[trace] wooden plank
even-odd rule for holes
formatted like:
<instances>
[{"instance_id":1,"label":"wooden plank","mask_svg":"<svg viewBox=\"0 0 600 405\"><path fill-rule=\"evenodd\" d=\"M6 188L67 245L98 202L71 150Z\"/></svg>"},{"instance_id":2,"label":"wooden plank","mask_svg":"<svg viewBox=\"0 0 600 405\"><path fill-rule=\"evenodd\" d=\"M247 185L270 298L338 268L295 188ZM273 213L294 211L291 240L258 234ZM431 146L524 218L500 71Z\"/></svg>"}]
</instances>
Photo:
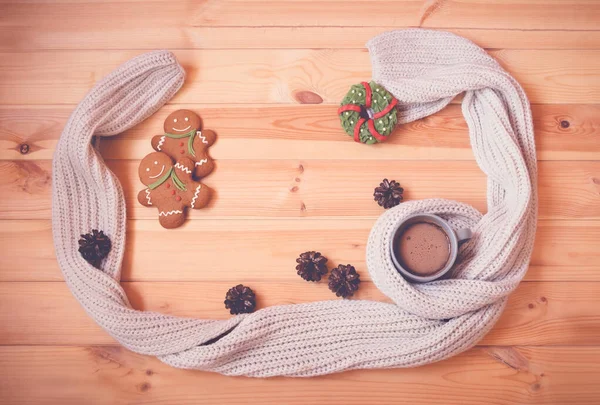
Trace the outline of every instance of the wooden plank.
<instances>
[{"instance_id":1,"label":"wooden plank","mask_svg":"<svg viewBox=\"0 0 600 405\"><path fill-rule=\"evenodd\" d=\"M374 405L409 403L434 405L477 404L492 397L495 405L555 404L588 405L597 404L600 393L599 385L595 383L600 377L598 347L524 347L504 348L492 347L476 348L451 359L418 368L377 370L359 370L308 379L279 377L266 379L227 377L212 373L174 369L155 358L135 354L123 348L114 346L72 347L9 346L0 348L0 375L3 397L9 404L122 404L141 403L190 405L203 404L246 403L249 397L261 404L303 405L308 404L338 404L363 405L368 394L368 403Z\"/></svg>"},{"instance_id":2,"label":"wooden plank","mask_svg":"<svg viewBox=\"0 0 600 405\"><path fill-rule=\"evenodd\" d=\"M600 14L600 8L594 0L554 1L550 7L544 2L533 0L520 0L509 3L498 0L491 1L469 0L449 0L442 3L410 0L371 0L366 8L361 0L312 0L300 1L278 0L225 0L196 2L189 0L177 2L160 1L151 3L141 1L112 3L107 1L63 2L59 4L46 5L39 1L22 4L6 4L2 6L0 25L12 27L15 21L49 30L66 30L68 26L76 27L89 26L101 34L103 25L141 29L150 26L170 28L177 27L216 26L236 27L243 26L306 26L310 27L333 26L403 26L481 28L584 30L596 30ZM77 35L78 31L73 28L72 34Z\"/></svg>"},{"instance_id":3,"label":"wooden plank","mask_svg":"<svg viewBox=\"0 0 600 405\"><path fill-rule=\"evenodd\" d=\"M289 50L247 49L243 50L182 50L174 52L187 73L186 86L173 98L172 103L236 103L245 104L268 103L302 103L308 100L312 103L338 104L351 85L371 77L370 59L367 50L334 49L314 50ZM0 104L76 104L94 84L121 63L142 52L139 51L62 51L54 52L0 53ZM600 102L600 50L500 50L490 52L523 86L532 103L551 104L584 104Z\"/></svg>"},{"instance_id":4,"label":"wooden plank","mask_svg":"<svg viewBox=\"0 0 600 405\"><path fill-rule=\"evenodd\" d=\"M190 104L186 105L168 105L142 123L116 137L104 138L101 144L102 155L107 159L142 159L149 151L149 141L152 135L161 133L165 117L176 109L187 108L198 112L203 117L204 127L218 131L219 141L211 149L212 156L219 160L242 159L246 160L261 159L334 159L431 160L474 160L468 137L468 130L459 105L451 105L434 115L412 123L400 126L384 146L367 147L357 144L341 130L337 113L337 106L329 105L262 105L249 108L240 105L218 107L208 104ZM539 160L600 160L600 144L597 140L596 129L600 127L600 105L532 105ZM0 159L51 159L60 134L74 106L8 106L0 107ZM29 153L21 154L20 147L24 142L29 146Z\"/></svg>"},{"instance_id":5,"label":"wooden plank","mask_svg":"<svg viewBox=\"0 0 600 405\"><path fill-rule=\"evenodd\" d=\"M132 28L128 22L122 25L104 22L100 27L94 26L99 20L90 13L79 14L78 18L89 16L89 24L73 26L72 20L51 30L37 25L48 17L49 6L30 6L28 13L23 15L10 28L0 26L0 52L14 52L56 50L101 49L121 50L130 49L287 49L363 49L368 40L379 34L396 29L409 28L409 26L371 27L219 27L191 26L185 21L174 21L180 16L164 15L160 23ZM464 37L487 49L600 49L600 31L531 30L446 28L445 30ZM55 14L61 6L53 4L50 11ZM111 17L111 21L125 15L121 12ZM65 19L65 14L58 14L59 21ZM69 11L71 7L62 7Z\"/></svg>"},{"instance_id":6,"label":"wooden plank","mask_svg":"<svg viewBox=\"0 0 600 405\"><path fill-rule=\"evenodd\" d=\"M360 167L352 160L288 160L254 161L226 160L217 162L217 169L203 181L215 190L215 197L206 209L192 211L190 217L199 219L265 217L326 217L357 216L373 218L384 212L373 200L372 191L384 177L397 180L405 187L405 200L429 198L448 198L471 204L483 212L486 208L486 179L474 161L360 161ZM539 162L539 180L540 218L558 219L588 218L595 219L600 218L600 162ZM0 219L50 219L50 201L51 161L0 161ZM143 187L138 178L138 161L113 160L107 162L123 184L127 206L128 218L156 218L156 209L141 206L137 201L137 194Z\"/></svg>"},{"instance_id":7,"label":"wooden plank","mask_svg":"<svg viewBox=\"0 0 600 405\"><path fill-rule=\"evenodd\" d=\"M240 280L293 282L298 280L295 270L295 260L302 251L319 250L329 258L329 267L349 263L362 270L363 280L371 280L366 269L364 250L373 220L344 219L311 219L295 220L291 219L229 220L213 220L191 221L177 231L166 231L154 220L128 222L122 279L128 281L223 281L236 282ZM551 221L543 220L539 222L531 265L525 279L532 281L600 281L600 221ZM3 253L0 257L0 281L63 281L54 254L50 220L0 220L0 243ZM172 255L184 245L186 254Z\"/></svg>"},{"instance_id":8,"label":"wooden plank","mask_svg":"<svg viewBox=\"0 0 600 405\"><path fill-rule=\"evenodd\" d=\"M595 0L510 0L373 0L367 4L361 0L183 0L175 2L136 0L0 0L0 161L0 325L0 402L13 404L150 403L165 404L231 403L300 404L313 403L386 404L395 403L438 404L599 404L600 312L598 290L600 279L600 157L597 133L600 104L600 4ZM225 289L240 281L257 289L260 306L334 298L323 284L304 283L294 272L294 259L301 250L320 249L330 258L331 265L350 262L357 266L365 281L357 298L385 300L369 280L364 261L365 240L376 216L382 212L368 196L383 176L396 177L406 187L408 199L436 196L455 198L485 209L485 182L475 165L458 104L432 117L403 127L388 145L367 149L342 134L334 111L348 85L372 76L364 41L388 29L419 25L451 30L485 47L521 82L533 103L539 160L540 164L540 220L531 267L524 282L511 298L505 314L481 346L455 358L418 369L358 371L311 379L244 379L173 369L152 358L136 355L120 347L86 315L65 286L54 257L50 221L50 159L67 116L88 89L121 62L148 49L175 49L189 76L185 86L170 105L139 126L102 144L102 152L125 185L130 217L123 276L128 294L137 308L216 319L229 317L222 304ZM212 208L196 213L183 228L165 235L151 211L131 202L140 185L135 174L138 160L150 150L148 140L168 112L187 105L201 110L207 128L217 129L221 139L213 149L219 168L206 182L218 190ZM184 243L189 248L183 256L171 254ZM30 144L30 152L21 156L19 144ZM314 101L323 105L296 105Z\"/></svg>"},{"instance_id":9,"label":"wooden plank","mask_svg":"<svg viewBox=\"0 0 600 405\"><path fill-rule=\"evenodd\" d=\"M481 342L486 345L600 345L600 298L597 294L600 284L592 282L523 282L510 299L507 308L496 326ZM109 344L114 340L88 316L72 296L64 283L56 282L2 282L0 288L0 323L11 327L0 329L0 345L54 345ZM225 293L234 283L242 283L253 288L257 295L257 307L262 308L278 305L337 299L328 289L326 283L308 283L299 278L290 282L252 281L252 275L249 271L246 278L241 278L234 282L139 282L123 284L133 308L205 319L224 319L230 317L223 304ZM364 281L355 298L391 302L371 282Z\"/></svg>"}]
</instances>

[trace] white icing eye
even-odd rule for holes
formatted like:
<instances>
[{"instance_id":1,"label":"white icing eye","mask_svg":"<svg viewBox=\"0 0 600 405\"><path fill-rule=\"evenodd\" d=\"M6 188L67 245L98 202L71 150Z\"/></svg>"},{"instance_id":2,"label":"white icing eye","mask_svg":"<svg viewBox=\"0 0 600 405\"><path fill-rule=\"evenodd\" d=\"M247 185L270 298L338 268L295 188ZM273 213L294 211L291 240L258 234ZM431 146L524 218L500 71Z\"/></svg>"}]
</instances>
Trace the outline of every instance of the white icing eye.
<instances>
[{"instance_id":1,"label":"white icing eye","mask_svg":"<svg viewBox=\"0 0 600 405\"><path fill-rule=\"evenodd\" d=\"M154 161L154 164L157 165L159 163L156 161Z\"/></svg>"},{"instance_id":2,"label":"white icing eye","mask_svg":"<svg viewBox=\"0 0 600 405\"><path fill-rule=\"evenodd\" d=\"M176 117L173 121L176 123L177 121Z\"/></svg>"},{"instance_id":3,"label":"white icing eye","mask_svg":"<svg viewBox=\"0 0 600 405\"><path fill-rule=\"evenodd\" d=\"M186 122L189 121L188 117L185 117L185 120Z\"/></svg>"},{"instance_id":4,"label":"white icing eye","mask_svg":"<svg viewBox=\"0 0 600 405\"><path fill-rule=\"evenodd\" d=\"M146 172L149 172L151 170L148 168L146 168Z\"/></svg>"}]
</instances>

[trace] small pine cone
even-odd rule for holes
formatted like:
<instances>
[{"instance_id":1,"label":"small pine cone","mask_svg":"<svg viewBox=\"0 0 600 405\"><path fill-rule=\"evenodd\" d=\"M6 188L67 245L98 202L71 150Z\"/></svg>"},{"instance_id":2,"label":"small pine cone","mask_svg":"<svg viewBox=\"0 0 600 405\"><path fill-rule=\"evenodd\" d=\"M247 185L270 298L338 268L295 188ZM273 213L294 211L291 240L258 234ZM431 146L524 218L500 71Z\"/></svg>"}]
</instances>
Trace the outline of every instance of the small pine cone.
<instances>
[{"instance_id":1,"label":"small pine cone","mask_svg":"<svg viewBox=\"0 0 600 405\"><path fill-rule=\"evenodd\" d=\"M255 294L252 289L241 284L229 289L224 302L226 309L230 309L230 313L233 315L244 313L250 313L254 311L256 306L256 299Z\"/></svg>"},{"instance_id":2,"label":"small pine cone","mask_svg":"<svg viewBox=\"0 0 600 405\"><path fill-rule=\"evenodd\" d=\"M300 254L296 261L299 264L296 266L297 274L307 281L320 281L322 277L328 272L326 265L328 260L326 257L322 256L320 252L311 251Z\"/></svg>"},{"instance_id":3,"label":"small pine cone","mask_svg":"<svg viewBox=\"0 0 600 405\"><path fill-rule=\"evenodd\" d=\"M98 268L103 258L107 256L111 249L111 241L103 232L93 229L92 232L84 235L82 234L79 240L79 248L78 250L83 258L93 266Z\"/></svg>"},{"instance_id":4,"label":"small pine cone","mask_svg":"<svg viewBox=\"0 0 600 405\"><path fill-rule=\"evenodd\" d=\"M388 179L384 179L380 184L380 186L375 188L373 196L375 201L381 206L386 209L393 207L400 204L403 199L403 189L397 181L393 180L388 182Z\"/></svg>"},{"instance_id":5,"label":"small pine cone","mask_svg":"<svg viewBox=\"0 0 600 405\"><path fill-rule=\"evenodd\" d=\"M329 289L337 295L335 296L346 298L351 296L359 289L360 277L355 268L351 265L340 265L332 270L329 276Z\"/></svg>"}]
</instances>

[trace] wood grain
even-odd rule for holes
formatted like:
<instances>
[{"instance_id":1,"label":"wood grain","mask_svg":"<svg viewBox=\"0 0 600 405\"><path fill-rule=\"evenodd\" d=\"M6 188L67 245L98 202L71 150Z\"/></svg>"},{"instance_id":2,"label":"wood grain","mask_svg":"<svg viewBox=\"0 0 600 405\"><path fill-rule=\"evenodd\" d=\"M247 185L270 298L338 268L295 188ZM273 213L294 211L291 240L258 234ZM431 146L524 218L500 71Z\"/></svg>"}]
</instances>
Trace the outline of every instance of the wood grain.
<instances>
[{"instance_id":1,"label":"wood grain","mask_svg":"<svg viewBox=\"0 0 600 405\"><path fill-rule=\"evenodd\" d=\"M485 177L473 161L361 161L360 166L352 161L326 160L257 160L253 161L228 160L218 161L216 170L203 181L215 190L215 196L207 208L191 212L190 218L222 218L293 217L297 218L355 216L375 218L383 212L373 201L372 190L385 177L398 180L405 189L405 200L428 198L448 198L471 204L482 212L486 210ZM600 216L600 162L539 162L539 180L540 218L558 219L588 218L597 220ZM50 219L51 165L49 161L0 161L0 219ZM132 219L157 217L154 209L141 206L137 201L137 194L143 187L138 178L138 161L114 160L106 162L118 177L124 187L128 217Z\"/></svg>"},{"instance_id":2,"label":"wood grain","mask_svg":"<svg viewBox=\"0 0 600 405\"><path fill-rule=\"evenodd\" d=\"M246 403L249 399L262 404L365 404L364 394L368 392L368 404L384 405L405 403L435 405L474 405L488 402L491 397L495 405L556 404L595 404L600 392L600 386L595 383L600 377L600 357L598 347L493 347L477 348L451 359L418 368L358 371L306 379L283 378L257 379L222 376L210 373L174 369L151 357L134 354L121 347L109 346L90 346L76 347L0 346L0 392L8 404L81 404L84 397L86 404L126 404L139 403L195 405L202 404Z\"/></svg>"},{"instance_id":3,"label":"wood grain","mask_svg":"<svg viewBox=\"0 0 600 405\"><path fill-rule=\"evenodd\" d=\"M552 2L552 6L535 0L518 0L507 3L502 1L452 0L441 2L424 2L412 0L371 0L366 8L361 0L309 0L301 1L279 0L226 0L197 2L190 0L177 2L159 1L150 3L137 0L117 3L96 0L81 2L68 1L63 4L45 5L43 0L22 2L30 4L17 4L3 5L4 25L11 21L19 21L40 27L50 32L64 30L76 35L77 31L71 27L88 27L101 33L108 20L113 29L124 27L141 30L149 26L169 27L224 26L228 27L301 26L310 27L333 26L392 26L396 27L413 26L444 28L498 28L521 29L598 30L597 22L600 18L600 6L592 0L562 0ZM87 47L94 46L92 41Z\"/></svg>"},{"instance_id":4,"label":"wood grain","mask_svg":"<svg viewBox=\"0 0 600 405\"><path fill-rule=\"evenodd\" d=\"M88 20L87 25L69 23L51 31L38 25L52 15L56 17L55 21L66 21L73 12L66 4L62 7L43 5L19 5L26 11L9 28L0 26L0 52L13 52L53 50L104 49L118 50L129 49L264 49L363 49L369 39L384 32L405 27L401 26L313 27L235 27L220 27L192 26L186 21L179 21L179 16L166 15L156 7L147 11L161 13L162 22L138 27L131 27L129 21L121 26L95 26L96 19L92 12L77 15ZM475 29L445 28L445 30L467 38L486 49L600 49L600 31L551 30L535 31L524 29ZM87 10L92 11L102 5L88 5ZM130 4L120 7L130 8Z\"/></svg>"},{"instance_id":5,"label":"wood grain","mask_svg":"<svg viewBox=\"0 0 600 405\"><path fill-rule=\"evenodd\" d=\"M509 303L497 325L483 340L482 345L600 345L600 297L597 293L600 284L596 282L523 282L509 299ZM63 282L13 282L0 284L0 323L12 327L0 329L0 345L81 345L114 343L111 337L97 325L82 309ZM123 284L129 299L134 308L176 315L210 319L224 319L230 316L223 306L224 293L232 286L231 282L136 282ZM291 282L252 281L252 276L249 272L250 280L241 277L238 281L253 288L257 294L257 307L263 307L335 299L325 283L308 284L299 278ZM364 281L355 298L391 302L370 282Z\"/></svg>"},{"instance_id":6,"label":"wood grain","mask_svg":"<svg viewBox=\"0 0 600 405\"><path fill-rule=\"evenodd\" d=\"M351 263L361 270L364 281L370 279L366 269L364 254L369 231L375 220L342 219L297 219L213 220L191 221L177 231L166 231L154 220L140 220L128 221L122 279L129 281L226 281L232 284L241 280L293 282L299 280L294 268L296 257L303 251L318 250L328 257L330 267ZM600 221L553 221L541 220L539 224L530 268L525 280L538 281L600 281ZM50 220L0 220L0 244L4 253L0 256L0 281L63 281L55 258L52 240L51 224ZM184 244L186 254L175 254Z\"/></svg>"},{"instance_id":7,"label":"wood grain","mask_svg":"<svg viewBox=\"0 0 600 405\"><path fill-rule=\"evenodd\" d=\"M211 149L212 156L220 160L243 159L303 159L402 160L474 160L469 142L468 130L459 105L451 105L434 115L412 123L400 126L386 144L369 147L357 144L341 130L335 105L274 105L217 107L209 104L191 104L186 105L168 105L142 123L120 135L102 140L101 147L102 155L107 159L142 159L149 151L149 141L152 135L160 133L167 115L179 108L187 108L200 113L205 127L218 131L219 140ZM538 160L600 160L600 144L597 133L600 128L600 105L532 105L532 111L536 133ZM74 106L8 106L0 107L0 159L51 159L59 136ZM25 143L29 148L28 153L22 154L19 146Z\"/></svg>"},{"instance_id":8,"label":"wood grain","mask_svg":"<svg viewBox=\"0 0 600 405\"><path fill-rule=\"evenodd\" d=\"M238 49L232 50L182 50L174 52L187 73L186 84L173 99L171 103L213 103L218 104L299 103L301 92L314 93L327 104L338 104L351 85L371 77L369 56L366 50L335 49L309 50ZM61 51L58 58L55 52L0 53L0 104L76 104L96 81L105 76L119 64L142 52L138 51L82 51ZM532 103L551 104L592 104L600 102L600 50L499 50L490 52L522 85Z\"/></svg>"},{"instance_id":9,"label":"wood grain","mask_svg":"<svg viewBox=\"0 0 600 405\"><path fill-rule=\"evenodd\" d=\"M155 0L0 0L0 402L10 404L242 404L438 404L449 405L598 404L600 400L600 191L600 3L595 0L369 0ZM120 347L87 316L66 287L54 256L50 218L51 160L57 140L75 104L99 80L128 58L151 49L172 49L188 73L185 85L173 101L145 122L119 136L103 140L100 150L125 187L129 214L123 271L124 287L136 308L215 319L229 317L222 304L225 289L241 281L254 287L259 294L259 306L332 299L325 283L305 284L294 272L295 259L301 251L318 249L329 257L331 267L340 263L356 264L364 281L357 298L386 300L370 281L363 258L368 231L382 210L371 200L372 189L383 177L396 178L405 186L407 199L442 197L458 199L485 211L485 179L475 163L458 98L447 108L431 117L400 127L388 144L365 148L343 135L335 112L350 84L372 77L365 41L384 31L417 26L447 30L463 36L485 48L522 84L532 104L539 169L540 216L530 270L510 301L501 320L478 347L449 360L413 369L354 371L311 379L249 379L173 369L154 358L136 355ZM205 182L218 192L211 208L194 213L182 230L166 231L157 223L154 211L135 204L138 161L150 150L149 137L160 132L165 115L178 108L190 108L202 114L205 127L216 130L220 139L211 151L219 167ZM173 255L185 243L184 254Z\"/></svg>"}]
</instances>

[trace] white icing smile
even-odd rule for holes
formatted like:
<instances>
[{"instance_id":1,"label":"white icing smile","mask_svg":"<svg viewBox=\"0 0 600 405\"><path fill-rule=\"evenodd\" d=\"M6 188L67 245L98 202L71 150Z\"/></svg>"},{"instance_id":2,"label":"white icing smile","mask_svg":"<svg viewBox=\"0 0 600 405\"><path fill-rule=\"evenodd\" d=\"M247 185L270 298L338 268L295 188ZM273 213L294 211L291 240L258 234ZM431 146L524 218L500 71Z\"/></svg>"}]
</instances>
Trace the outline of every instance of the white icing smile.
<instances>
[{"instance_id":1,"label":"white icing smile","mask_svg":"<svg viewBox=\"0 0 600 405\"><path fill-rule=\"evenodd\" d=\"M163 174L164 170L165 170L165 166L163 165L161 170L160 173L155 176L151 176L148 178L152 179L156 178Z\"/></svg>"},{"instance_id":2,"label":"white icing smile","mask_svg":"<svg viewBox=\"0 0 600 405\"><path fill-rule=\"evenodd\" d=\"M174 131L181 132L183 132L189 130L191 127L191 125L188 125L186 128L182 129L178 129L173 127Z\"/></svg>"}]
</instances>

